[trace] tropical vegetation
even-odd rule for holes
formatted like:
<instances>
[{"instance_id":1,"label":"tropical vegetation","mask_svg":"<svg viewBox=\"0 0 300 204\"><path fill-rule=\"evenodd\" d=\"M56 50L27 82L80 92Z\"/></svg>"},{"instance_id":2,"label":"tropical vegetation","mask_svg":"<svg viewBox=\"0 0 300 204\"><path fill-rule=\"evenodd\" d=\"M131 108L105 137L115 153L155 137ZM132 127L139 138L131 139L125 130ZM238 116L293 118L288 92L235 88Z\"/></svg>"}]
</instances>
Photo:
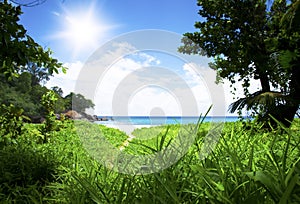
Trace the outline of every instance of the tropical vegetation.
<instances>
[{"instance_id":1,"label":"tropical vegetation","mask_svg":"<svg viewBox=\"0 0 300 204\"><path fill-rule=\"evenodd\" d=\"M94 106L91 100L85 98L80 93L71 93L63 97L63 92L61 88L57 87L53 87L50 90L42 84L49 80L53 73L58 73L59 71L66 72L67 68L51 56L53 52L49 49L45 50L32 39L27 33L25 28L18 23L21 12L21 6L13 6L6 1L0 2L0 24L1 22L0 45L1 48L0 53L0 96L1 94L0 103L3 106L13 106L31 119L40 116L45 116L45 109L41 101L43 95L50 91L54 91L55 95L57 99L55 105L55 112L58 113L66 112L68 110L74 110L79 112L83 112L88 108L93 108Z\"/></svg>"},{"instance_id":2,"label":"tropical vegetation","mask_svg":"<svg viewBox=\"0 0 300 204\"><path fill-rule=\"evenodd\" d=\"M9 145L2 146L0 150L0 203L7 203L300 203L300 164L299 159L300 145L300 120L295 120L289 129L282 127L280 133L276 130L268 133L254 125L249 130L245 130L241 122L226 123L223 130L218 143L213 152L205 158L201 158L198 150L210 130L210 123L204 123L194 127L195 140L186 154L171 166L158 172L147 174L123 174L116 171L106 163L97 158L97 153L107 150L102 145L97 149L86 148L83 144L86 139L93 139L91 145L107 141L118 148L127 140L126 134L114 129L86 122L74 123L70 121L61 122L59 131L49 131L47 142L43 142L43 135L39 129L40 125L30 124L25 125L23 132ZM178 135L178 125L171 125L163 128L157 127L133 131L137 139L131 140L124 150L127 154L138 155L150 154L159 151L164 151ZM83 126L88 126L89 135L84 135L82 131ZM150 139L138 138L142 135L149 135ZM158 136L152 139L151 135Z\"/></svg>"},{"instance_id":3,"label":"tropical vegetation","mask_svg":"<svg viewBox=\"0 0 300 204\"><path fill-rule=\"evenodd\" d=\"M274 125L278 124L272 118L272 116L288 127L298 111L300 102L300 83L299 85L300 73L299 69L300 65L299 43L300 41L300 0L287 1L279 0L268 1L264 0L229 1L219 0L214 1L208 0L198 0L199 14L204 20L195 23L195 27L198 31L191 33L186 33L182 40L183 44L178 50L183 53L205 55L214 59L210 66L211 68L217 71L219 82L223 79L229 80L234 92L236 89L236 82L241 80L244 91L244 97L231 104L230 109L231 112L245 108L252 111L255 116L259 117L259 121L271 121ZM249 92L251 80L259 80L261 85L260 90L253 93Z\"/></svg>"},{"instance_id":4,"label":"tropical vegetation","mask_svg":"<svg viewBox=\"0 0 300 204\"><path fill-rule=\"evenodd\" d=\"M235 74L243 80L246 94L246 98L239 100L231 106L232 110L245 106L249 108L257 108L258 114L263 118L270 114L274 125L269 126L269 131L264 130L265 124L241 121L225 123L220 132L213 128L223 124L204 123L201 119L197 124L177 125L168 125L134 130L130 137L122 131L86 121L75 121L62 117L58 121L56 113L72 108L80 112L94 105L79 93L71 93L63 97L62 88L54 87L50 90L42 85L53 73L66 70L61 63L51 57L51 50L45 50L26 34L25 28L18 23L22 8L12 5L5 0L0 2L0 76L0 203L230 203L300 203L300 119L290 120L289 124L276 115L275 109L298 107L299 87L298 81L299 75L299 39L298 35L299 21L299 1L273 1L269 10L264 1L253 0L237 1L199 1L201 15L205 16L207 21L195 24L202 33L186 34L183 39L184 45L180 50L186 53L205 54L216 57L211 66L217 70L221 78L227 78L234 84ZM157 171L152 171L156 164L146 166L142 163L133 163L134 159L124 159L124 154L129 158L140 157L159 153L161 161L170 164ZM251 76L260 79L262 83L262 91L255 93L247 93ZM29 123L30 117L42 114L46 120L39 124ZM180 153L184 150L182 155L171 161L164 160L171 147L172 153ZM132 172L132 168L141 170L135 173L125 173ZM296 111L290 111L294 118ZM212 141L216 142L214 147L210 145ZM279 89L272 92L271 87ZM285 113L283 119L289 119Z\"/></svg>"}]
</instances>

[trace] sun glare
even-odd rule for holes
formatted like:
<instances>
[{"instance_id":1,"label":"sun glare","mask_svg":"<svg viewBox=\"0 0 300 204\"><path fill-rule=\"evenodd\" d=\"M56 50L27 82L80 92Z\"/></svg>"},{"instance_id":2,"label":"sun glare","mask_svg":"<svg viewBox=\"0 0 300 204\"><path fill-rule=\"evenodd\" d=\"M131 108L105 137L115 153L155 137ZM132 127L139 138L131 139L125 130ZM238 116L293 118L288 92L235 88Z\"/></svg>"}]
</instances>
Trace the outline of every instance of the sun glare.
<instances>
[{"instance_id":1,"label":"sun glare","mask_svg":"<svg viewBox=\"0 0 300 204\"><path fill-rule=\"evenodd\" d=\"M94 6L90 6L87 10L82 7L72 11L66 10L64 15L59 15L59 17L63 17L63 27L62 31L58 32L54 37L64 41L67 45L73 52L73 57L76 56L82 52L91 51L98 47L100 42L104 37L107 32L110 28L107 24L103 22L103 19L96 15L95 11Z\"/></svg>"},{"instance_id":2,"label":"sun glare","mask_svg":"<svg viewBox=\"0 0 300 204\"><path fill-rule=\"evenodd\" d=\"M98 34L100 34L101 27L95 22L92 19L84 17L67 17L67 21L68 23L66 33L69 38L70 41L76 45L81 46L85 45L86 43L91 45L96 41Z\"/></svg>"}]
</instances>

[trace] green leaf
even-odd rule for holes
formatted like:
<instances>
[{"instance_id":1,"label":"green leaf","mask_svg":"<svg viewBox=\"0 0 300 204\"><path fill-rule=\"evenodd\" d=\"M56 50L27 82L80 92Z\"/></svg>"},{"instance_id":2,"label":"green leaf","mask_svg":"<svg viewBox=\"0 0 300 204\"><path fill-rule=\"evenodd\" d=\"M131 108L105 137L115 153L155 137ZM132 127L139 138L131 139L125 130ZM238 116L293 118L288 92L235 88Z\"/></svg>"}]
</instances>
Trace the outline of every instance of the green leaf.
<instances>
[{"instance_id":1,"label":"green leaf","mask_svg":"<svg viewBox=\"0 0 300 204\"><path fill-rule=\"evenodd\" d=\"M297 174L295 174L291 179L281 198L280 197L280 201L279 204L284 204L288 203L289 199L290 200L292 192L293 191L295 186L299 180L299 175Z\"/></svg>"},{"instance_id":2,"label":"green leaf","mask_svg":"<svg viewBox=\"0 0 300 204\"><path fill-rule=\"evenodd\" d=\"M225 191L225 189L222 183L220 182L216 183L215 182L216 187L221 191Z\"/></svg>"},{"instance_id":3,"label":"green leaf","mask_svg":"<svg viewBox=\"0 0 300 204\"><path fill-rule=\"evenodd\" d=\"M275 186L275 183L276 179L270 175L262 171L257 171L253 172L246 172L245 174L250 178L261 183L268 191L273 192L277 194L280 194L280 190L276 184Z\"/></svg>"}]
</instances>

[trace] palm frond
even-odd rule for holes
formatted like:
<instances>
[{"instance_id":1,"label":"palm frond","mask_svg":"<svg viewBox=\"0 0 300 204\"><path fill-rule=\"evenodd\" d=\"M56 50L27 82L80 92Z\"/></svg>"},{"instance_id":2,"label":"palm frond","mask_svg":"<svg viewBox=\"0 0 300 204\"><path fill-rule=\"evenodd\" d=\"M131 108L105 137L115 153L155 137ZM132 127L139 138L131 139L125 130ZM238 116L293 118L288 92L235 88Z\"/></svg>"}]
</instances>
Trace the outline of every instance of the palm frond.
<instances>
[{"instance_id":1,"label":"palm frond","mask_svg":"<svg viewBox=\"0 0 300 204\"><path fill-rule=\"evenodd\" d=\"M277 105L277 104L281 102L285 102L287 100L287 96L286 96L280 92L276 92L274 91L266 92L258 91L246 97L240 99L230 104L229 109L228 109L230 113L233 113L238 110L245 108L248 110L252 109L253 108L258 105L263 105L267 107L273 107Z\"/></svg>"}]
</instances>

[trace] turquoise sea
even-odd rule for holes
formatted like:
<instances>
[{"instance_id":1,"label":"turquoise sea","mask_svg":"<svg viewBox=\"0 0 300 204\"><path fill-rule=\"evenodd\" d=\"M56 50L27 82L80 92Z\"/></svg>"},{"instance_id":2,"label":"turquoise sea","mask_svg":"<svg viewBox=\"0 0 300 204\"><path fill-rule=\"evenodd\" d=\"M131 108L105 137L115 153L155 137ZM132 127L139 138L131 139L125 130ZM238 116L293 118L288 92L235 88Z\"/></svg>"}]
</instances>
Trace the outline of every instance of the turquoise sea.
<instances>
[{"instance_id":1,"label":"turquoise sea","mask_svg":"<svg viewBox=\"0 0 300 204\"><path fill-rule=\"evenodd\" d=\"M99 116L98 115L99 119L104 118L109 119L106 121L96 121L97 123L107 125L118 125L122 124L127 125L154 125L173 124L189 124L194 123L195 125L198 121L200 117L191 117L169 116L164 117L156 116L150 116L152 117L146 116ZM236 116L207 116L204 120L204 122L233 122L238 120L240 119Z\"/></svg>"}]
</instances>

